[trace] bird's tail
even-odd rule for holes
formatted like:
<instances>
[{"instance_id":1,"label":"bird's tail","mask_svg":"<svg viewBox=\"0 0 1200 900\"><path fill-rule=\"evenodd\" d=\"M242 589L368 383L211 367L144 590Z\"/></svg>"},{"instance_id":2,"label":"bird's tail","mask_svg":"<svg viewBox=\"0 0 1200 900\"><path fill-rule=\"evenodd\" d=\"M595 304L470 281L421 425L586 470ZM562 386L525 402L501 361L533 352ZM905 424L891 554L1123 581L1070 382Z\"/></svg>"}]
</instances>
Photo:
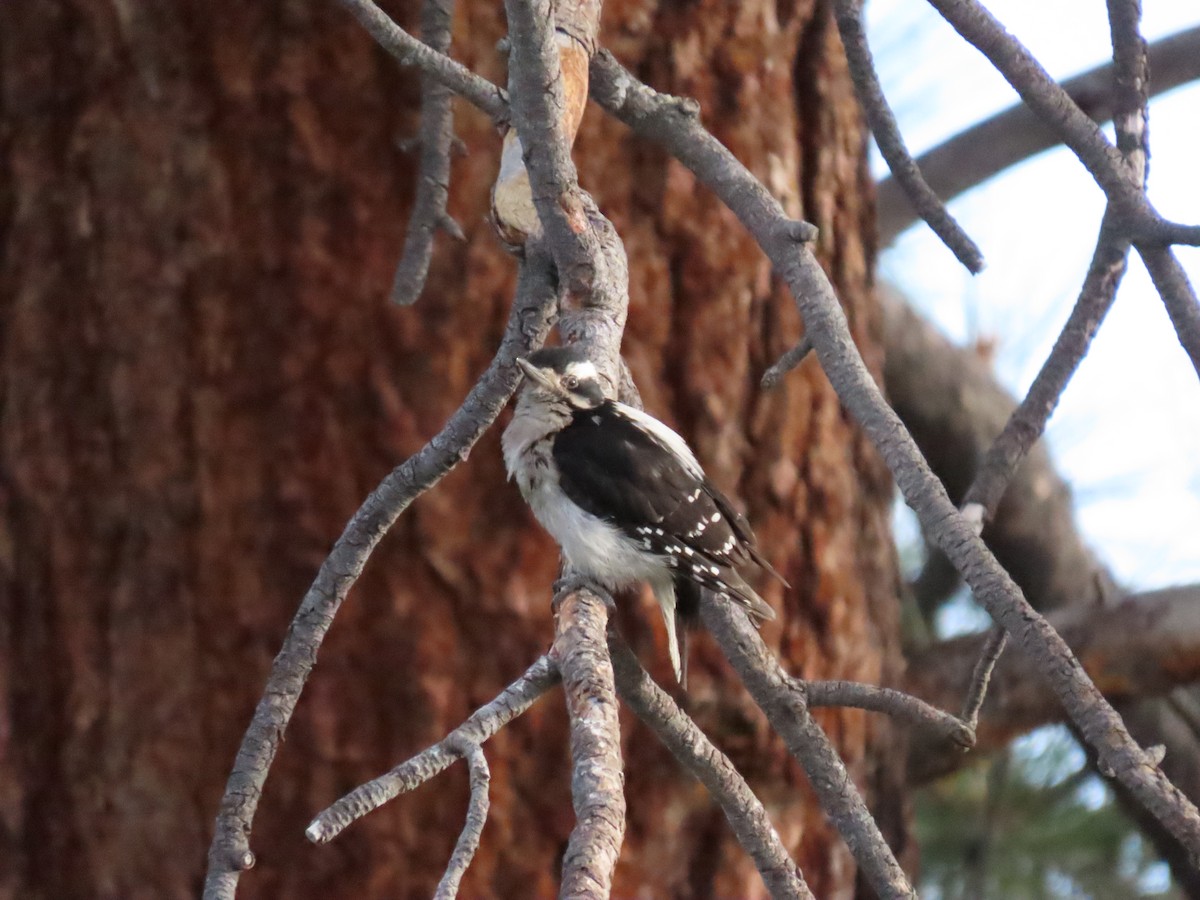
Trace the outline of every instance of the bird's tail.
<instances>
[{"instance_id":1,"label":"bird's tail","mask_svg":"<svg viewBox=\"0 0 1200 900\"><path fill-rule=\"evenodd\" d=\"M774 620L776 616L774 609L746 582L736 570L727 569L721 572L720 579L722 583L721 587L713 589L720 593L724 593L731 599L746 608L753 621L757 625L764 621ZM779 577L767 564L767 569Z\"/></svg>"}]
</instances>

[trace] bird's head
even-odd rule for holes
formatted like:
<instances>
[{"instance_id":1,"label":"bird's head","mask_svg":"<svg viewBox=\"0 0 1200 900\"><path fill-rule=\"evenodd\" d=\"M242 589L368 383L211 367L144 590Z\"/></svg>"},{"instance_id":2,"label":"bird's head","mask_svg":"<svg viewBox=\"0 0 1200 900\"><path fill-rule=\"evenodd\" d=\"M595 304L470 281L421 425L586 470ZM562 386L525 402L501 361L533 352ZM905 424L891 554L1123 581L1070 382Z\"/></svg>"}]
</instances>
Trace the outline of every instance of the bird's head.
<instances>
[{"instance_id":1,"label":"bird's head","mask_svg":"<svg viewBox=\"0 0 1200 900\"><path fill-rule=\"evenodd\" d=\"M546 402L565 402L575 409L593 409L601 405L605 399L601 377L596 367L577 344L560 347L544 348L516 361L525 375L524 392L532 394L534 399Z\"/></svg>"}]
</instances>

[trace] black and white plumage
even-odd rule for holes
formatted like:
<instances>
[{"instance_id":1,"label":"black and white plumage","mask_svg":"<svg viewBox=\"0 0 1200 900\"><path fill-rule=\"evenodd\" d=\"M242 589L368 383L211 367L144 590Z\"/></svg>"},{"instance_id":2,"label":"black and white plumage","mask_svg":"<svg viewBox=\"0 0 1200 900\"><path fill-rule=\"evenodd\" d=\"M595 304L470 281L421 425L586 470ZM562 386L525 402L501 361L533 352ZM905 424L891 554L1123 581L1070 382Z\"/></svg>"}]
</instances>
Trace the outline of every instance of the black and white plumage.
<instances>
[{"instance_id":1,"label":"black and white plumage","mask_svg":"<svg viewBox=\"0 0 1200 900\"><path fill-rule=\"evenodd\" d=\"M546 348L519 362L527 378L513 420L502 437L506 466L539 521L559 543L568 567L614 591L645 580L651 585L666 622L670 657L677 678L686 685L686 631L698 611L701 587L742 603L757 621L774 618L774 612L737 571L752 562L779 578L759 552L749 523L709 481L684 440L667 426L639 410L605 398L597 370L578 347Z\"/></svg>"}]
</instances>

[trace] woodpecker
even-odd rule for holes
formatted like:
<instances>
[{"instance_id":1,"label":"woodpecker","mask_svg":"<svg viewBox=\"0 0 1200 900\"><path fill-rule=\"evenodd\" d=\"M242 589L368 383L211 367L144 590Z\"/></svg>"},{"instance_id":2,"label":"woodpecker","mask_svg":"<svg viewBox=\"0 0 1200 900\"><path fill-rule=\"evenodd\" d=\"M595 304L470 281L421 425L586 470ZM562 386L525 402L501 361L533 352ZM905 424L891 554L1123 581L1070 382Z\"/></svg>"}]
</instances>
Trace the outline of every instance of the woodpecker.
<instances>
[{"instance_id":1,"label":"woodpecker","mask_svg":"<svg viewBox=\"0 0 1200 900\"><path fill-rule=\"evenodd\" d=\"M775 617L773 609L746 583L738 570L752 562L786 584L759 551L749 523L711 483L682 437L663 423L640 410L605 397L598 370L577 345L543 349L517 361L525 377L513 419L501 439L506 468L540 523L560 545L567 567L613 592L644 581L650 584L665 620L670 658L676 678L686 689L687 629L698 615L701 589L707 589L743 605L757 624Z\"/></svg>"}]
</instances>

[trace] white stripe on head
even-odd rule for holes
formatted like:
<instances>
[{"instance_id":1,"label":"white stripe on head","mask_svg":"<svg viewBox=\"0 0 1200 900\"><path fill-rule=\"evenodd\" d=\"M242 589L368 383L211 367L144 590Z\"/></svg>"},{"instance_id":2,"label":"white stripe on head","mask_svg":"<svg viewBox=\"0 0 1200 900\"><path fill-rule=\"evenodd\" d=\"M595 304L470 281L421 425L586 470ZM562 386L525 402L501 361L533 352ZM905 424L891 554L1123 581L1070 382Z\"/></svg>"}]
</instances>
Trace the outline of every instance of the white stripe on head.
<instances>
[{"instance_id":1,"label":"white stripe on head","mask_svg":"<svg viewBox=\"0 0 1200 900\"><path fill-rule=\"evenodd\" d=\"M581 380L589 380L598 379L599 375L597 368L591 361L587 360L571 363L567 366L564 374L568 374L573 375Z\"/></svg>"},{"instance_id":2,"label":"white stripe on head","mask_svg":"<svg viewBox=\"0 0 1200 900\"><path fill-rule=\"evenodd\" d=\"M665 424L640 410L622 403L616 403L617 409L682 460L686 468L697 478L704 478L703 471L684 439Z\"/></svg>"}]
</instances>

